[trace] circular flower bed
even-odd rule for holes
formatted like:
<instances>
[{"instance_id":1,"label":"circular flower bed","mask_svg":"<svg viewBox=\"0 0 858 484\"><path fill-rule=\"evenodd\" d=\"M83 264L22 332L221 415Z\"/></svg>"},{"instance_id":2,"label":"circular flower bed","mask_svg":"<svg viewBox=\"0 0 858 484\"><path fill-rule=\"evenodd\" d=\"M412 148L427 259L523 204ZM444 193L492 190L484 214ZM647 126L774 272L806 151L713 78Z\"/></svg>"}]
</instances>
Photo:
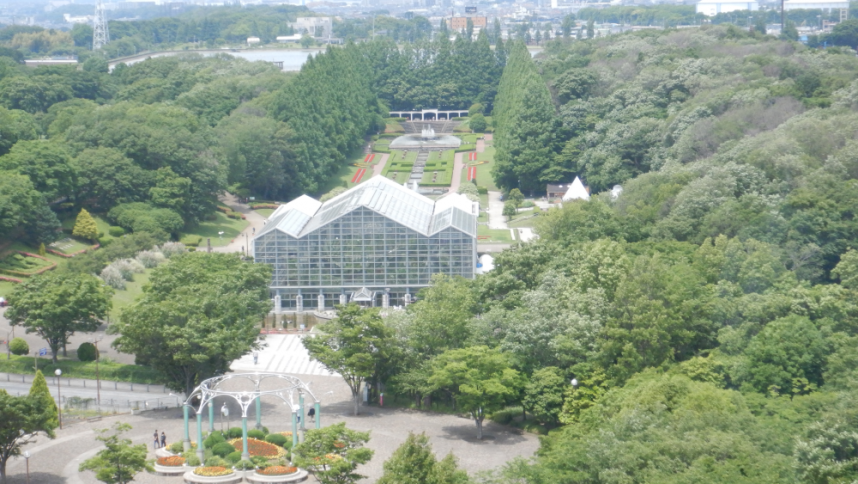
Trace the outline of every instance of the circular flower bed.
<instances>
[{"instance_id":1,"label":"circular flower bed","mask_svg":"<svg viewBox=\"0 0 858 484\"><path fill-rule=\"evenodd\" d=\"M183 466L187 460L181 456L171 456L169 457L161 457L156 460L158 465L171 467L176 466Z\"/></svg>"},{"instance_id":2,"label":"circular flower bed","mask_svg":"<svg viewBox=\"0 0 858 484\"><path fill-rule=\"evenodd\" d=\"M281 458L286 456L286 450L279 446L260 440L252 438L248 438L248 453L252 456L261 456L269 458ZM243 447L242 438L229 440L228 442L239 452L243 451Z\"/></svg>"},{"instance_id":3,"label":"circular flower bed","mask_svg":"<svg viewBox=\"0 0 858 484\"><path fill-rule=\"evenodd\" d=\"M285 475L292 474L298 471L297 467L285 466L270 466L263 469L255 471L261 475Z\"/></svg>"},{"instance_id":4,"label":"circular flower bed","mask_svg":"<svg viewBox=\"0 0 858 484\"><path fill-rule=\"evenodd\" d=\"M194 474L202 476L211 477L217 477L231 475L234 471L225 467L219 466L211 466L209 467L200 467L193 470Z\"/></svg>"},{"instance_id":5,"label":"circular flower bed","mask_svg":"<svg viewBox=\"0 0 858 484\"><path fill-rule=\"evenodd\" d=\"M345 448L346 444L344 442L338 441L336 441L333 443L334 447L335 447L339 449Z\"/></svg>"}]
</instances>

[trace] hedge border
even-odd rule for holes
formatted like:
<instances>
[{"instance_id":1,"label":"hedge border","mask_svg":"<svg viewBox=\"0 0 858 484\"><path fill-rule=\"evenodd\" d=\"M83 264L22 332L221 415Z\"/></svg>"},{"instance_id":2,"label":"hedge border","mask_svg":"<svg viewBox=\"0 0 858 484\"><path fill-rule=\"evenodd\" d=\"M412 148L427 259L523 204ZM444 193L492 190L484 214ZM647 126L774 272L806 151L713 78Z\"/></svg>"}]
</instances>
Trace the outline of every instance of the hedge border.
<instances>
[{"instance_id":1,"label":"hedge border","mask_svg":"<svg viewBox=\"0 0 858 484\"><path fill-rule=\"evenodd\" d=\"M30 277L35 275L39 275L43 273L56 268L57 267L57 263L39 255L21 251L14 251L14 252L28 257L32 257L46 261L50 263L50 265L37 270L37 271L30 273L23 272L6 269L0 269L0 273L11 276ZM9 278L14 280L9 281L20 283L24 281L15 278Z\"/></svg>"},{"instance_id":2,"label":"hedge border","mask_svg":"<svg viewBox=\"0 0 858 484\"><path fill-rule=\"evenodd\" d=\"M45 249L49 252L55 255L66 258L71 258L96 249L100 248L100 243L97 243L91 246L70 254L68 254L51 249Z\"/></svg>"}]
</instances>

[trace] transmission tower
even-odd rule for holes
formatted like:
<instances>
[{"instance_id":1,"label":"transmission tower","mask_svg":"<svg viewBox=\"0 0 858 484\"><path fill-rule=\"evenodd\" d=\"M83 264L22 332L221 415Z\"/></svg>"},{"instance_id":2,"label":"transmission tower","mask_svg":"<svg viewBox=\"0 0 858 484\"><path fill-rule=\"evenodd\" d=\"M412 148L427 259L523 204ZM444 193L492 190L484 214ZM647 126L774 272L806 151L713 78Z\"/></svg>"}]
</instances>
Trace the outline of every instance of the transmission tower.
<instances>
[{"instance_id":1,"label":"transmission tower","mask_svg":"<svg viewBox=\"0 0 858 484\"><path fill-rule=\"evenodd\" d=\"M96 2L95 13L93 23L93 50L100 50L105 44L109 42L109 35L108 26L104 6L102 0L97 0Z\"/></svg>"}]
</instances>

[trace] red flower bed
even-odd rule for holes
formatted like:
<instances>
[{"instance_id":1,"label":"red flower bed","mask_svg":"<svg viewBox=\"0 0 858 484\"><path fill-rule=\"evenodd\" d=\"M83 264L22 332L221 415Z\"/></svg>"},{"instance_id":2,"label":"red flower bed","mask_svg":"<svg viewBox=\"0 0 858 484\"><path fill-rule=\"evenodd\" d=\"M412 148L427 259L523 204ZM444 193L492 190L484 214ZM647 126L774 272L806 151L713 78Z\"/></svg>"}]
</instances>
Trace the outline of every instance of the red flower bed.
<instances>
[{"instance_id":1,"label":"red flower bed","mask_svg":"<svg viewBox=\"0 0 858 484\"><path fill-rule=\"evenodd\" d=\"M15 277L0 276L0 280L5 281L16 283L21 283L24 282L20 279L14 278Z\"/></svg>"},{"instance_id":2,"label":"red flower bed","mask_svg":"<svg viewBox=\"0 0 858 484\"><path fill-rule=\"evenodd\" d=\"M259 474L264 475L285 475L294 473L298 470L296 467L286 466L269 466L268 468L255 471Z\"/></svg>"},{"instance_id":3,"label":"red flower bed","mask_svg":"<svg viewBox=\"0 0 858 484\"><path fill-rule=\"evenodd\" d=\"M170 456L168 457L161 457L157 459L157 464L163 466L181 466L185 464L185 458L180 456Z\"/></svg>"},{"instance_id":4,"label":"red flower bed","mask_svg":"<svg viewBox=\"0 0 858 484\"><path fill-rule=\"evenodd\" d=\"M285 450L281 447L267 442L252 438L248 438L248 451L251 456L275 457L281 457L285 456ZM243 444L241 439L235 439L230 441L230 442L237 451L243 451Z\"/></svg>"}]
</instances>

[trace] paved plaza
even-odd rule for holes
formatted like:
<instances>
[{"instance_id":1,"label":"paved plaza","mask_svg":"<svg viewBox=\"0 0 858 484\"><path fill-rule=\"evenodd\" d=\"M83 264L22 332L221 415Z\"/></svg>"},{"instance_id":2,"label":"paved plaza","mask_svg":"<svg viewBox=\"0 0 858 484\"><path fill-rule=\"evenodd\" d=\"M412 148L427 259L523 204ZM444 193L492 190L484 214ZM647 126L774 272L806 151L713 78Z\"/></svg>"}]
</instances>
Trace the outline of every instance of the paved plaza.
<instances>
[{"instance_id":1,"label":"paved plaza","mask_svg":"<svg viewBox=\"0 0 858 484\"><path fill-rule=\"evenodd\" d=\"M364 482L373 483L382 473L382 464L405 439L409 431L426 432L439 459L451 451L459 460L460 466L472 472L495 468L516 457L533 455L539 445L536 435L524 434L490 423L485 426L487 438L482 441L475 440L476 430L473 421L455 416L388 408L362 407L362 414L356 417L350 415L351 403L349 390L340 377L316 376L301 376L322 400L321 425L345 421L349 428L372 432L368 446L377 452L371 461L358 470L368 477ZM154 458L150 435L156 430L165 431L170 443L182 439L182 415L180 410L170 409L139 414L110 417L97 422L83 422L58 430L56 440L42 438L25 448L31 452L30 464L31 482L35 484L93 484L97 482L91 472L78 473L77 468L82 461L92 456L100 449L93 430L108 427L116 421L128 422L134 429L126 435L136 443L145 443L149 447L150 458ZM263 402L262 421L272 432L290 430L289 414L285 405L272 401ZM11 460L8 466L9 484L22 484L26 483L24 459L18 458ZM134 480L142 484L157 483L182 483L181 477L159 477L143 473ZM234 416L240 412L234 403L229 411L232 419L228 424L216 416L215 427L239 425ZM192 438L196 431L192 422L191 431ZM209 426L204 417L204 430ZM249 419L251 426L254 419L252 415Z\"/></svg>"}]
</instances>

